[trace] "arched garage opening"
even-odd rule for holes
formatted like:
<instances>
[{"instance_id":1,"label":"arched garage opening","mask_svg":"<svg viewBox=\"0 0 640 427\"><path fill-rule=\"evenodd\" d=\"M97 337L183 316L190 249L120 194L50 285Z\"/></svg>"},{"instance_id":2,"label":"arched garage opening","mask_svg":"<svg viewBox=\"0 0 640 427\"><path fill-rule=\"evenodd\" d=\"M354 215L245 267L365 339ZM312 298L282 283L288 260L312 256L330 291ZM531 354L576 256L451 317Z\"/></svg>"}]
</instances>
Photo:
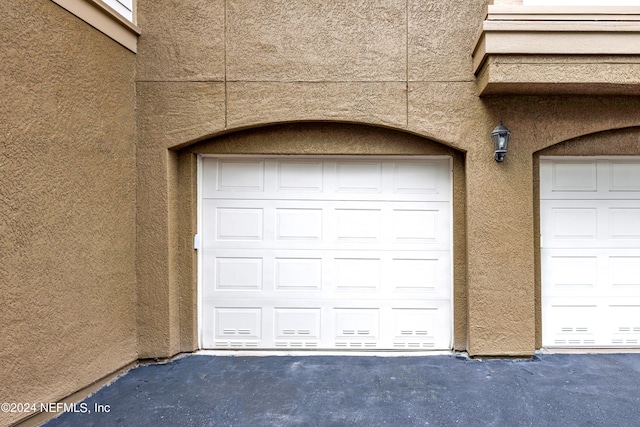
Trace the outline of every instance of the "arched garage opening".
<instances>
[{"instance_id":1,"label":"arched garage opening","mask_svg":"<svg viewBox=\"0 0 640 427\"><path fill-rule=\"evenodd\" d=\"M534 177L538 217L536 235L539 239L537 290L537 347L562 349L581 348L640 348L640 128L634 127L591 134L551 146L534 154Z\"/></svg>"},{"instance_id":2,"label":"arched garage opening","mask_svg":"<svg viewBox=\"0 0 640 427\"><path fill-rule=\"evenodd\" d=\"M180 264L189 267L181 270L181 324L188 330L194 348L406 350L464 349L466 344L465 227L464 155L451 147L413 135L378 127L333 123L292 123L239 131L194 144L178 151ZM198 253L193 253L193 234L199 234Z\"/></svg>"}]
</instances>

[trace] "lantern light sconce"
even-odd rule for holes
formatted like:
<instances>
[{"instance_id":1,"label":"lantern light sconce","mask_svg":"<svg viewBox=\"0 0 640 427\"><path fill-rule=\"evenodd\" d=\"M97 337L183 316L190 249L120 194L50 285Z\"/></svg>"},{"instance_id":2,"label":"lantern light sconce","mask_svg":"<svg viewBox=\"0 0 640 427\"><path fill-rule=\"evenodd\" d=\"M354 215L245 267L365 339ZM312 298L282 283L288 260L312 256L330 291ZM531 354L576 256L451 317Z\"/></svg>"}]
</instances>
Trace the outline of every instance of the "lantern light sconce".
<instances>
[{"instance_id":1,"label":"lantern light sconce","mask_svg":"<svg viewBox=\"0 0 640 427\"><path fill-rule=\"evenodd\" d=\"M511 132L502 123L501 119L499 125L495 127L491 133L492 138L494 143L495 150L494 157L497 162L503 162L508 150L508 145L510 137Z\"/></svg>"}]
</instances>

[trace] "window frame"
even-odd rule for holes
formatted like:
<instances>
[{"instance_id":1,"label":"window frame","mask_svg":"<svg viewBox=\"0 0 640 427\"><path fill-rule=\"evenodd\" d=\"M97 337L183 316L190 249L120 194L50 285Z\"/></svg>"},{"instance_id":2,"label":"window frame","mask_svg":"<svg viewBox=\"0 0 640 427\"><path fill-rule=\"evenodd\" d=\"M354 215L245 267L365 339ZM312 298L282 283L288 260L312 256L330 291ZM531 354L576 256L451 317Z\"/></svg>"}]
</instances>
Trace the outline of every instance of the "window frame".
<instances>
[{"instance_id":1,"label":"window frame","mask_svg":"<svg viewBox=\"0 0 640 427\"><path fill-rule=\"evenodd\" d=\"M136 0L131 0L131 19L129 19L110 6L105 1L99 0L52 0L53 2L79 18L131 51L137 53L137 41L140 31L136 24ZM106 0L109 1L118 1L116 0Z\"/></svg>"}]
</instances>

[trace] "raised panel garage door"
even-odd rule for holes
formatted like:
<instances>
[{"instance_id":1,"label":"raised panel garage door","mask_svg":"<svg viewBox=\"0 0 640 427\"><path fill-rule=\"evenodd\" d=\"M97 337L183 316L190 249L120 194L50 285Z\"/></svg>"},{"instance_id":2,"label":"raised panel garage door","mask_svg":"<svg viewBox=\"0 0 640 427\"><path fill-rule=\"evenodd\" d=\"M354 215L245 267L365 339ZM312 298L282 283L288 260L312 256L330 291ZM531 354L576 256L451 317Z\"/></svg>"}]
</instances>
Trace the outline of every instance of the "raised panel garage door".
<instances>
[{"instance_id":1,"label":"raised panel garage door","mask_svg":"<svg viewBox=\"0 0 640 427\"><path fill-rule=\"evenodd\" d=\"M422 158L400 159L327 157L304 158L284 157L202 157L200 165L200 212L201 336L203 348L292 349L401 349L408 350L450 349L452 344L451 187L451 162L449 158Z\"/></svg>"},{"instance_id":2,"label":"raised panel garage door","mask_svg":"<svg viewBox=\"0 0 640 427\"><path fill-rule=\"evenodd\" d=\"M542 298L543 347L640 347L640 158L583 158L542 158L540 163Z\"/></svg>"}]
</instances>

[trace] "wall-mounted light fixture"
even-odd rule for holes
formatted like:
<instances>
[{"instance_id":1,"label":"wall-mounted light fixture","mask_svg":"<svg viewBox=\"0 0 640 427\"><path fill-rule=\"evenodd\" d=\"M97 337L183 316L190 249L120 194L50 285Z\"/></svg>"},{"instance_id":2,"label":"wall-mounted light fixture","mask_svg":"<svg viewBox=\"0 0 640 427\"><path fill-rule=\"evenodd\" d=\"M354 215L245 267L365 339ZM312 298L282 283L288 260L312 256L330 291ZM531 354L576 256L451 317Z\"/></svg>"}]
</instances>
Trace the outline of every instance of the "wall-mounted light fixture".
<instances>
[{"instance_id":1,"label":"wall-mounted light fixture","mask_svg":"<svg viewBox=\"0 0 640 427\"><path fill-rule=\"evenodd\" d=\"M491 134L494 143L495 149L494 157L497 162L503 162L508 150L508 145L510 137L511 132L503 125L501 119L499 125L495 127Z\"/></svg>"}]
</instances>

